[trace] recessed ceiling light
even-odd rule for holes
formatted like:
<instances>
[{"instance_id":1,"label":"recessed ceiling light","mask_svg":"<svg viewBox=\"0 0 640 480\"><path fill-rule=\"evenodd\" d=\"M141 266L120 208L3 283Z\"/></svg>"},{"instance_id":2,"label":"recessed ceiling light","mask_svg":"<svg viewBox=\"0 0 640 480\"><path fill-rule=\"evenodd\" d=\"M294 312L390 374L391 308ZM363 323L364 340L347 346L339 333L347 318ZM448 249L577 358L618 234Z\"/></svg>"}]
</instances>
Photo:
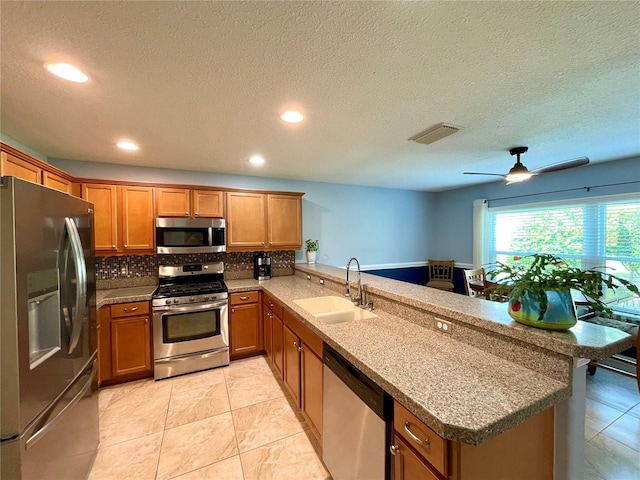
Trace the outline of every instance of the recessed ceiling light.
<instances>
[{"instance_id":1,"label":"recessed ceiling light","mask_svg":"<svg viewBox=\"0 0 640 480\"><path fill-rule=\"evenodd\" d=\"M298 123L302 122L304 118L302 114L300 112L292 110L289 110L281 115L281 119L284 121L288 123Z\"/></svg>"},{"instance_id":2,"label":"recessed ceiling light","mask_svg":"<svg viewBox=\"0 0 640 480\"><path fill-rule=\"evenodd\" d=\"M138 145L134 144L133 142L127 141L122 141L117 143L118 147L124 150L131 151L135 151L139 149Z\"/></svg>"},{"instance_id":3,"label":"recessed ceiling light","mask_svg":"<svg viewBox=\"0 0 640 480\"><path fill-rule=\"evenodd\" d=\"M65 63L49 63L44 66L52 73L57 76L70 81L81 83L87 82L89 77L77 68L69 64Z\"/></svg>"},{"instance_id":4,"label":"recessed ceiling light","mask_svg":"<svg viewBox=\"0 0 640 480\"><path fill-rule=\"evenodd\" d=\"M265 159L260 155L254 155L250 157L249 162L254 165L261 165L265 163Z\"/></svg>"}]
</instances>

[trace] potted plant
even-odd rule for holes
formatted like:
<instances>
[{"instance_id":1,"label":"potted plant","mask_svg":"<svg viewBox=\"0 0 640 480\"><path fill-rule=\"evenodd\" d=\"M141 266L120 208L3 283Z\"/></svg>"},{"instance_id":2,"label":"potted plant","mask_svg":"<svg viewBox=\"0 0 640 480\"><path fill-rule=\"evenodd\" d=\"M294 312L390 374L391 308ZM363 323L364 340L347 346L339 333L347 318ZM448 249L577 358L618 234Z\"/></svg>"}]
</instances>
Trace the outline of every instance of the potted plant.
<instances>
[{"instance_id":1,"label":"potted plant","mask_svg":"<svg viewBox=\"0 0 640 480\"><path fill-rule=\"evenodd\" d=\"M496 263L495 269L488 271L487 276L494 279L497 284L494 291L498 295L508 294L509 298L508 314L517 322L536 327L557 330L564 330L572 327L577 321L570 291L574 290L584 295L585 299L595 312L611 314L611 310L601 299L603 288L612 289L624 288L638 295L638 287L627 280L596 269L583 270L569 265L562 259L550 254L535 254L523 257L514 257L515 264Z\"/></svg>"},{"instance_id":2,"label":"potted plant","mask_svg":"<svg viewBox=\"0 0 640 480\"><path fill-rule=\"evenodd\" d=\"M318 247L319 241L315 240L307 239L305 241L306 249L306 253L307 263L310 265L315 263L316 258L316 254Z\"/></svg>"}]
</instances>

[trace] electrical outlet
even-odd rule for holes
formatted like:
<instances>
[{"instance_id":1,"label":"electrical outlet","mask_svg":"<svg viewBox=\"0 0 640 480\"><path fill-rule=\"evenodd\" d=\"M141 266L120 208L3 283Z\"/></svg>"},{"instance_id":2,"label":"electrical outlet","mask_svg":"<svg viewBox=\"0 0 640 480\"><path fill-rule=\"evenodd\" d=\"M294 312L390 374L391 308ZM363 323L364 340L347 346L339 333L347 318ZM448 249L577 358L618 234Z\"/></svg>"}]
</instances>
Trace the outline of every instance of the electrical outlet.
<instances>
[{"instance_id":1,"label":"electrical outlet","mask_svg":"<svg viewBox=\"0 0 640 480\"><path fill-rule=\"evenodd\" d=\"M451 333L451 323L447 321L434 317L437 330L439 330L446 333Z\"/></svg>"},{"instance_id":2,"label":"electrical outlet","mask_svg":"<svg viewBox=\"0 0 640 480\"><path fill-rule=\"evenodd\" d=\"M319 282L321 285L324 285L324 279L320 279Z\"/></svg>"}]
</instances>

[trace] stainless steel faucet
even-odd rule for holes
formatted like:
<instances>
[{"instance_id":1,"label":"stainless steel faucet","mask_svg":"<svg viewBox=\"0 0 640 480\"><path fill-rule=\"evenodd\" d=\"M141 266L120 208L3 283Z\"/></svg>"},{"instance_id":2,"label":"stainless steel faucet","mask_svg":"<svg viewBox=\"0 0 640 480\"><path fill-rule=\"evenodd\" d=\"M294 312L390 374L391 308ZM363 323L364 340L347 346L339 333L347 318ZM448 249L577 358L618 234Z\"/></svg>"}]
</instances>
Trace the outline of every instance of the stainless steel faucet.
<instances>
[{"instance_id":1,"label":"stainless steel faucet","mask_svg":"<svg viewBox=\"0 0 640 480\"><path fill-rule=\"evenodd\" d=\"M361 272L359 260L355 257L352 257L348 260L346 268L347 269L346 278L346 292L345 296L349 297L357 306L373 309L373 302L365 302L365 287L362 283L361 278ZM350 266L352 261L356 262L358 276L357 280L358 282L358 295L355 297L351 296L351 291L350 287L349 276Z\"/></svg>"}]
</instances>

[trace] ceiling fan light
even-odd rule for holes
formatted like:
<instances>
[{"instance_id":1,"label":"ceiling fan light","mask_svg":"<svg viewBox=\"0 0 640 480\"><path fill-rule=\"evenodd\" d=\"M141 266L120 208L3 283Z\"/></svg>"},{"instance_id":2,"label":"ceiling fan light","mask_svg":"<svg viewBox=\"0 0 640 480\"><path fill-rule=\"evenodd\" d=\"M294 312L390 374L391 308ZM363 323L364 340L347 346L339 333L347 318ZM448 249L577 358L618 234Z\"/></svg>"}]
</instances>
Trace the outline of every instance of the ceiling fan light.
<instances>
[{"instance_id":1,"label":"ceiling fan light","mask_svg":"<svg viewBox=\"0 0 640 480\"><path fill-rule=\"evenodd\" d=\"M519 172L517 173L509 173L505 178L508 183L517 183L525 181L532 177L532 174L528 172Z\"/></svg>"}]
</instances>

